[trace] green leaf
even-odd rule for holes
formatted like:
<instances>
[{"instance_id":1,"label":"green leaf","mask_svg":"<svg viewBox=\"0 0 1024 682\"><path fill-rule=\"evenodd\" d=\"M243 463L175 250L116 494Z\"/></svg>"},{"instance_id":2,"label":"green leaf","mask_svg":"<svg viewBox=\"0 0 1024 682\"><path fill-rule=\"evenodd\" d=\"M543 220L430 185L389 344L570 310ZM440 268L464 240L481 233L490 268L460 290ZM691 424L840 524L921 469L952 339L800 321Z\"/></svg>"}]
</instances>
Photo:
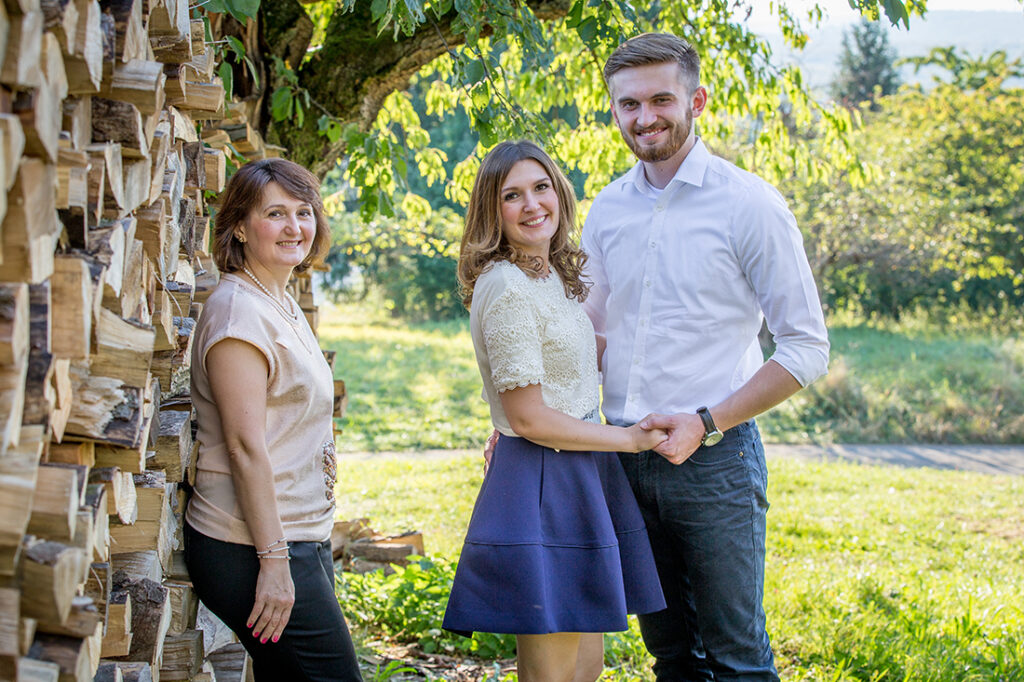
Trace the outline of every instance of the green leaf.
<instances>
[{"instance_id":1,"label":"green leaf","mask_svg":"<svg viewBox=\"0 0 1024 682\"><path fill-rule=\"evenodd\" d=\"M233 93L233 71L231 65L227 62L222 62L219 66L217 72L219 77L221 78L226 98L230 101Z\"/></svg>"},{"instance_id":2,"label":"green leaf","mask_svg":"<svg viewBox=\"0 0 1024 682\"><path fill-rule=\"evenodd\" d=\"M466 64L464 72L467 84L470 85L474 84L482 80L486 75L486 70L482 60L474 60Z\"/></svg>"},{"instance_id":3,"label":"green leaf","mask_svg":"<svg viewBox=\"0 0 1024 682\"><path fill-rule=\"evenodd\" d=\"M275 121L283 121L291 118L293 107L293 96L290 89L282 86L274 91L271 98L271 112L272 116Z\"/></svg>"},{"instance_id":4,"label":"green leaf","mask_svg":"<svg viewBox=\"0 0 1024 682\"><path fill-rule=\"evenodd\" d=\"M589 46L594 46L596 38L598 34L599 26L597 19L591 16L582 21L576 29L582 40Z\"/></svg>"},{"instance_id":5,"label":"green leaf","mask_svg":"<svg viewBox=\"0 0 1024 682\"><path fill-rule=\"evenodd\" d=\"M255 19L259 10L260 0L224 0L227 9L235 19L239 20L243 24L250 18Z\"/></svg>"}]
</instances>

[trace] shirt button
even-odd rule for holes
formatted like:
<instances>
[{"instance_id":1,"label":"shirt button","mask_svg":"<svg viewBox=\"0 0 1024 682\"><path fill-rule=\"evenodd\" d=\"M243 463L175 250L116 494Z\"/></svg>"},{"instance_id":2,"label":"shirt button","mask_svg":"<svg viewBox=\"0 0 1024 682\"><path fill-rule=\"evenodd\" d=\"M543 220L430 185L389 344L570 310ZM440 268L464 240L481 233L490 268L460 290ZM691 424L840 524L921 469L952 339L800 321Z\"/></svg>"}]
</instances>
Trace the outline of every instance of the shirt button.
<instances>
[{"instance_id":1,"label":"shirt button","mask_svg":"<svg viewBox=\"0 0 1024 682\"><path fill-rule=\"evenodd\" d=\"M649 247L652 249L656 248L656 242L652 241L649 243Z\"/></svg>"},{"instance_id":2,"label":"shirt button","mask_svg":"<svg viewBox=\"0 0 1024 682\"><path fill-rule=\"evenodd\" d=\"M655 207L655 211L660 212L664 210L664 206L661 204L657 204Z\"/></svg>"},{"instance_id":3,"label":"shirt button","mask_svg":"<svg viewBox=\"0 0 1024 682\"><path fill-rule=\"evenodd\" d=\"M651 285L651 280L647 279L645 279L644 282L644 286L649 288Z\"/></svg>"}]
</instances>

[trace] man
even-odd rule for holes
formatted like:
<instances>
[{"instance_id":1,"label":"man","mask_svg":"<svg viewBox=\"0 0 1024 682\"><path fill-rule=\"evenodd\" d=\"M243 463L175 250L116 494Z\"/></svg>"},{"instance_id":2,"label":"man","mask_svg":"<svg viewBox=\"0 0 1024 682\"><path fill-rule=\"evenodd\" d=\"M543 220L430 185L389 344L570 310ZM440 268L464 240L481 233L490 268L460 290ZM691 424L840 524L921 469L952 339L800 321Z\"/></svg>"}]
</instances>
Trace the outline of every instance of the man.
<instances>
[{"instance_id":1,"label":"man","mask_svg":"<svg viewBox=\"0 0 1024 682\"><path fill-rule=\"evenodd\" d=\"M655 658L657 680L779 680L765 627L763 596L767 471L754 417L784 400L827 371L828 341L820 304L795 219L776 190L756 176L710 154L692 128L709 100L699 80L699 57L690 45L673 35L643 34L622 44L604 66L613 116L624 139L641 162L598 194L586 220L581 244L589 257L586 273L594 284L585 306L599 336L606 337L603 355L603 411L610 424L627 425L658 412L641 426L666 429L671 435L656 451L620 457L646 519L668 609L639 619L645 643ZM765 318L778 349L764 362L757 336Z\"/></svg>"}]
</instances>

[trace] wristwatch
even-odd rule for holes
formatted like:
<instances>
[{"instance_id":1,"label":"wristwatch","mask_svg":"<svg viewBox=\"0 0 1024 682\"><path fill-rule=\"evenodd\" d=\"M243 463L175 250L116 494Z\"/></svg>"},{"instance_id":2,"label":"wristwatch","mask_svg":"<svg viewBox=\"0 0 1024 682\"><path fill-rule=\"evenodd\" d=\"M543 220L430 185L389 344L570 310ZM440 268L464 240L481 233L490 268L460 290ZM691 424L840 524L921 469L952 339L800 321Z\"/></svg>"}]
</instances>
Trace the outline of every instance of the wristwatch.
<instances>
[{"instance_id":1,"label":"wristwatch","mask_svg":"<svg viewBox=\"0 0 1024 682\"><path fill-rule=\"evenodd\" d=\"M723 439L723 434L715 424L707 407L699 407L696 412L701 418L703 422L705 430L705 434L701 441L701 445L708 447L715 445Z\"/></svg>"}]
</instances>

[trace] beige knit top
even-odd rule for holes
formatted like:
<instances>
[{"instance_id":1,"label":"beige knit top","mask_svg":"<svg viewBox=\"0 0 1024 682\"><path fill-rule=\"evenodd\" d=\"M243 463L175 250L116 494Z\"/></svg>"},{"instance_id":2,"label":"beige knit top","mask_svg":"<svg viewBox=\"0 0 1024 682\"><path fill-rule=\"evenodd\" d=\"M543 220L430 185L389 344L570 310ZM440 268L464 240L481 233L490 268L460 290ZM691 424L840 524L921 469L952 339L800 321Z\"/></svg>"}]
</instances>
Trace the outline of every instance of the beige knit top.
<instances>
[{"instance_id":1,"label":"beige knit top","mask_svg":"<svg viewBox=\"0 0 1024 682\"><path fill-rule=\"evenodd\" d=\"M335 456L332 423L333 399L333 377L309 325L295 301L290 299L293 313L243 278L225 273L205 304L194 333L191 369L192 400L197 414L199 448L194 492L185 515L188 522L198 532L223 542L254 544L235 495L228 454L218 410L213 400L206 364L208 350L218 342L231 337L251 344L264 354L269 367L266 406L266 441L273 472L278 511L288 541L323 541L330 536L334 513Z\"/></svg>"}]
</instances>

